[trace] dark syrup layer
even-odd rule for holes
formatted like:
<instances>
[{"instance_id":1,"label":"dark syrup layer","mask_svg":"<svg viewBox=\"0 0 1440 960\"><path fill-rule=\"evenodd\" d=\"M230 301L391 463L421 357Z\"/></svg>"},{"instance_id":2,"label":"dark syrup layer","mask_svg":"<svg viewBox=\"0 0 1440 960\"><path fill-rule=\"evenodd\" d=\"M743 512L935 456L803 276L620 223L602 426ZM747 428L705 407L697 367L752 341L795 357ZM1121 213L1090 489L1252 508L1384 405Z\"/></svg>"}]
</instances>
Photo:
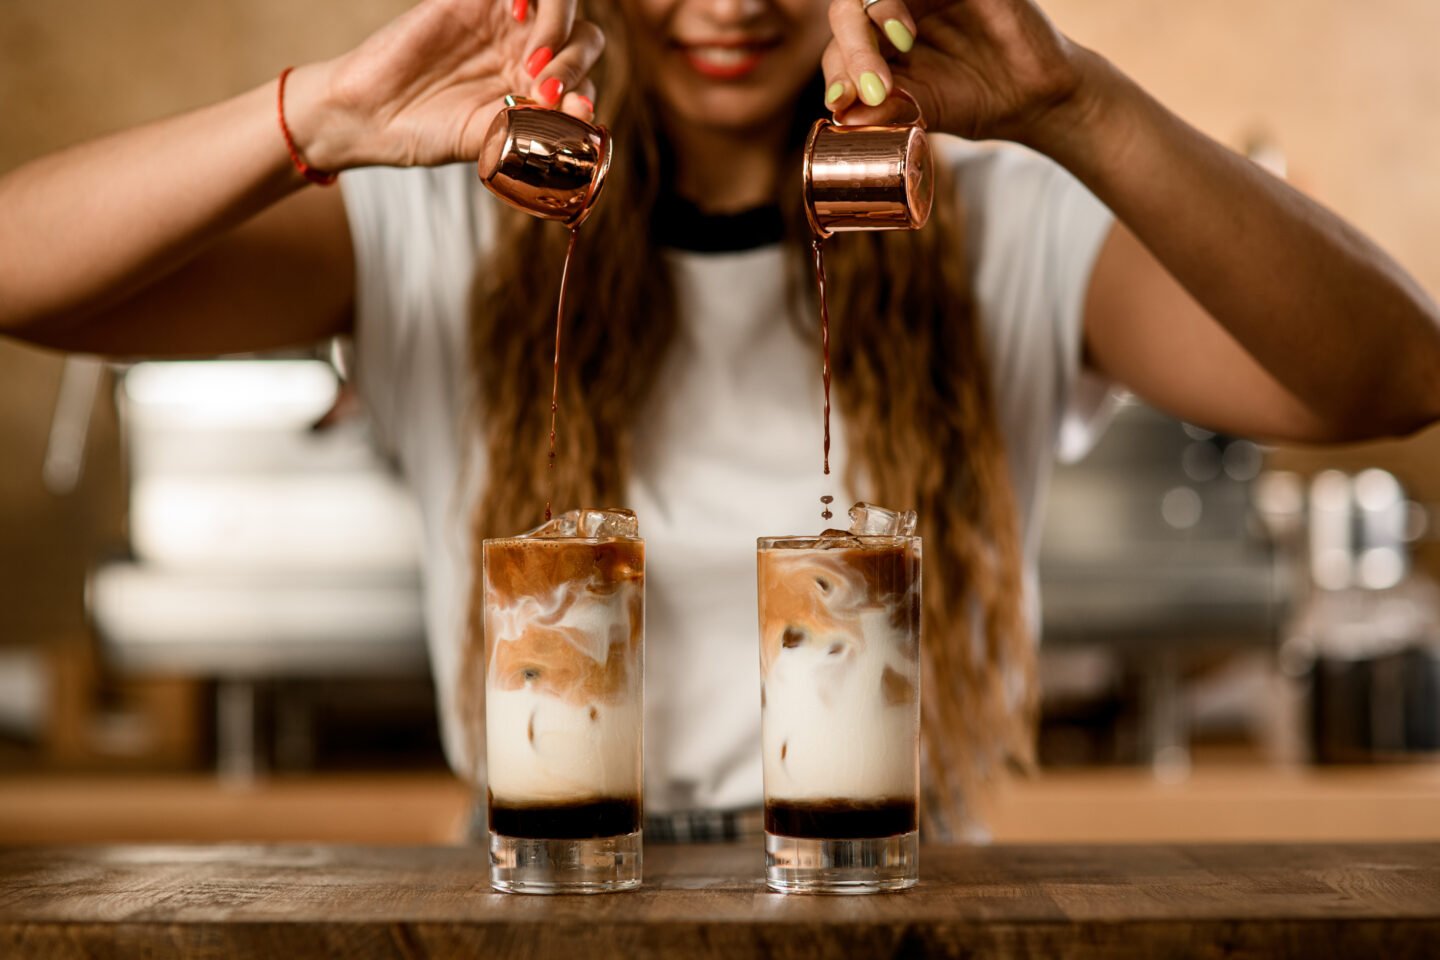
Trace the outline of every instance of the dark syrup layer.
<instances>
[{"instance_id":1,"label":"dark syrup layer","mask_svg":"<svg viewBox=\"0 0 1440 960\"><path fill-rule=\"evenodd\" d=\"M765 805L765 826L768 833L783 836L817 839L851 839L888 837L912 832L918 828L917 803L908 799L886 799L872 802L837 800L813 802L767 801Z\"/></svg>"},{"instance_id":2,"label":"dark syrup layer","mask_svg":"<svg viewBox=\"0 0 1440 960\"><path fill-rule=\"evenodd\" d=\"M638 798L609 798L569 804L525 805L497 804L492 795L489 810L489 823L491 832L502 836L527 839L584 839L625 835L639 831L641 824L641 804Z\"/></svg>"}]
</instances>

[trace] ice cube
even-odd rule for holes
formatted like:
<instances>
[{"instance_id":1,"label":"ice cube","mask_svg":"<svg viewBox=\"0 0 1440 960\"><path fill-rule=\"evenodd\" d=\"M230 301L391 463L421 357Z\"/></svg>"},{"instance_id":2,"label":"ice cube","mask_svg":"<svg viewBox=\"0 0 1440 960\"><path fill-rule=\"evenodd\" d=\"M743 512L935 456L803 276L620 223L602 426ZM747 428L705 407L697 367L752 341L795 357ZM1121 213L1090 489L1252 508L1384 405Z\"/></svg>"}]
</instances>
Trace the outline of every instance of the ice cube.
<instances>
[{"instance_id":1,"label":"ice cube","mask_svg":"<svg viewBox=\"0 0 1440 960\"><path fill-rule=\"evenodd\" d=\"M583 508L570 510L558 515L541 525L520 535L529 538L638 538L638 521L633 511L622 508Z\"/></svg>"},{"instance_id":2,"label":"ice cube","mask_svg":"<svg viewBox=\"0 0 1440 960\"><path fill-rule=\"evenodd\" d=\"M854 536L877 536L906 537L914 535L917 522L917 514L914 510L896 511L858 501L848 512L852 522L848 533Z\"/></svg>"},{"instance_id":3,"label":"ice cube","mask_svg":"<svg viewBox=\"0 0 1440 960\"><path fill-rule=\"evenodd\" d=\"M814 547L820 549L852 548L861 546L861 542L848 531L834 528L830 528L822 532L815 540Z\"/></svg>"},{"instance_id":4,"label":"ice cube","mask_svg":"<svg viewBox=\"0 0 1440 960\"><path fill-rule=\"evenodd\" d=\"M520 535L524 538L561 538L577 536L578 522L580 514L580 510L571 510L555 516L541 525Z\"/></svg>"},{"instance_id":5,"label":"ice cube","mask_svg":"<svg viewBox=\"0 0 1440 960\"><path fill-rule=\"evenodd\" d=\"M578 536L593 538L638 538L638 519L633 511L623 508L588 508L578 511Z\"/></svg>"}]
</instances>

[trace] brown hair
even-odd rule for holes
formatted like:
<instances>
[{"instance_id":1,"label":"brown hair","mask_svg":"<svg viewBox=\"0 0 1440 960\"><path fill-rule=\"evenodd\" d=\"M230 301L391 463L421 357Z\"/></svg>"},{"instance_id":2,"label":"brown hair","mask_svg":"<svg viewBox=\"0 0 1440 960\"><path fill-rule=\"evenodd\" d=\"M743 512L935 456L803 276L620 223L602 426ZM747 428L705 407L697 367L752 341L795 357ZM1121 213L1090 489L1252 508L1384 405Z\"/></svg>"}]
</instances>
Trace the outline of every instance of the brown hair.
<instances>
[{"instance_id":1,"label":"brown hair","mask_svg":"<svg viewBox=\"0 0 1440 960\"><path fill-rule=\"evenodd\" d=\"M1021 610L1020 549L1005 453L996 423L989 371L972 302L955 184L941 169L933 218L923 231L842 235L827 242L825 250L832 322L834 383L853 455L846 482L886 506L917 509L924 543L924 825L932 835L954 835L966 825L965 800L988 772L1006 761L1030 764L1035 706L1033 650ZM677 328L675 293L649 231L666 172L654 106L629 73L622 24L604 24L609 41L599 103L617 145L605 196L583 228L572 268L559 387L564 418L552 480L556 508L624 501L635 423ZM558 277L568 235L560 227L507 210L492 256L477 271L470 347L488 467L471 526L475 573L459 703L474 754L483 740L483 649L478 582L481 539L515 532L540 521L544 500L556 285L512 282L515 277ZM787 160L793 175L782 188L798 276L807 276L808 232L804 226L797 154Z\"/></svg>"}]
</instances>

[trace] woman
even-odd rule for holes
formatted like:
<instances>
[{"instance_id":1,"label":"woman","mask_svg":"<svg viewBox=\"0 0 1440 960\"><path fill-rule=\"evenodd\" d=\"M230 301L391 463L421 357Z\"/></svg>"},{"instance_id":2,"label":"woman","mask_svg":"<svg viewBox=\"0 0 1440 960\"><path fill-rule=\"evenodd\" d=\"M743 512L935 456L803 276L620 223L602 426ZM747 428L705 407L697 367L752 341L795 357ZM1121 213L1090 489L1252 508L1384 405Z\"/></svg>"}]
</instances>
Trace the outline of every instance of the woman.
<instances>
[{"instance_id":1,"label":"woman","mask_svg":"<svg viewBox=\"0 0 1440 960\"><path fill-rule=\"evenodd\" d=\"M620 501L637 510L650 548L647 807L688 837L734 828L687 812L747 810L761 800L753 584L753 537L812 528L817 495L830 491L918 509L926 542L926 820L933 831L964 827L963 793L988 768L1029 757L1035 532L1046 479L1062 439L1080 444L1114 383L1181 417L1231 433L1295 442L1409 433L1440 416L1440 324L1435 306L1383 252L1335 217L1185 125L1097 55L1063 38L1029 0L1022 0L700 0L616 0L579 21L571 1L426 0L349 54L295 70L280 98L296 162L276 131L276 86L38 161L0 179L0 329L42 345L119 355L177 356L262 349L355 333L360 391L421 497L427 534L427 614L449 753L458 770L484 777L473 751L478 638L466 626L475 542L533 525L547 493L543 469L555 286L565 232L502 209L477 188L471 164L503 94L517 91L614 128L618 160L605 196L580 239L561 386L563 416L554 497L561 506ZM848 236L827 247L835 328L841 491L819 476L814 320L798 205L798 137L822 106L859 122L901 114L895 87L913 92L934 132L1017 141L1034 152L984 152L953 139L936 143L940 179L934 220L919 234ZM343 174L340 191L306 187L299 164ZM603 76L588 78L608 40Z\"/></svg>"}]
</instances>

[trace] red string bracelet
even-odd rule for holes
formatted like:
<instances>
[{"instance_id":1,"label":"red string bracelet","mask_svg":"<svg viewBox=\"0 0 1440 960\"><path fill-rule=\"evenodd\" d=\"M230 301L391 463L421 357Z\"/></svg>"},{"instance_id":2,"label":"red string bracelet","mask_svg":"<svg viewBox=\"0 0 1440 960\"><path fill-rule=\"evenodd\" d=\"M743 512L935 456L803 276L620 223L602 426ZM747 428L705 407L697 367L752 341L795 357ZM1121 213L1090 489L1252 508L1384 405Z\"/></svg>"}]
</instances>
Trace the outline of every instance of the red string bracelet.
<instances>
[{"instance_id":1,"label":"red string bracelet","mask_svg":"<svg viewBox=\"0 0 1440 960\"><path fill-rule=\"evenodd\" d=\"M336 182L339 174L323 171L312 167L304 160L297 147L285 119L284 102L285 87L287 78L294 68L289 66L279 74L277 98L277 111L279 126L294 168L308 181L321 186L329 186Z\"/></svg>"}]
</instances>

